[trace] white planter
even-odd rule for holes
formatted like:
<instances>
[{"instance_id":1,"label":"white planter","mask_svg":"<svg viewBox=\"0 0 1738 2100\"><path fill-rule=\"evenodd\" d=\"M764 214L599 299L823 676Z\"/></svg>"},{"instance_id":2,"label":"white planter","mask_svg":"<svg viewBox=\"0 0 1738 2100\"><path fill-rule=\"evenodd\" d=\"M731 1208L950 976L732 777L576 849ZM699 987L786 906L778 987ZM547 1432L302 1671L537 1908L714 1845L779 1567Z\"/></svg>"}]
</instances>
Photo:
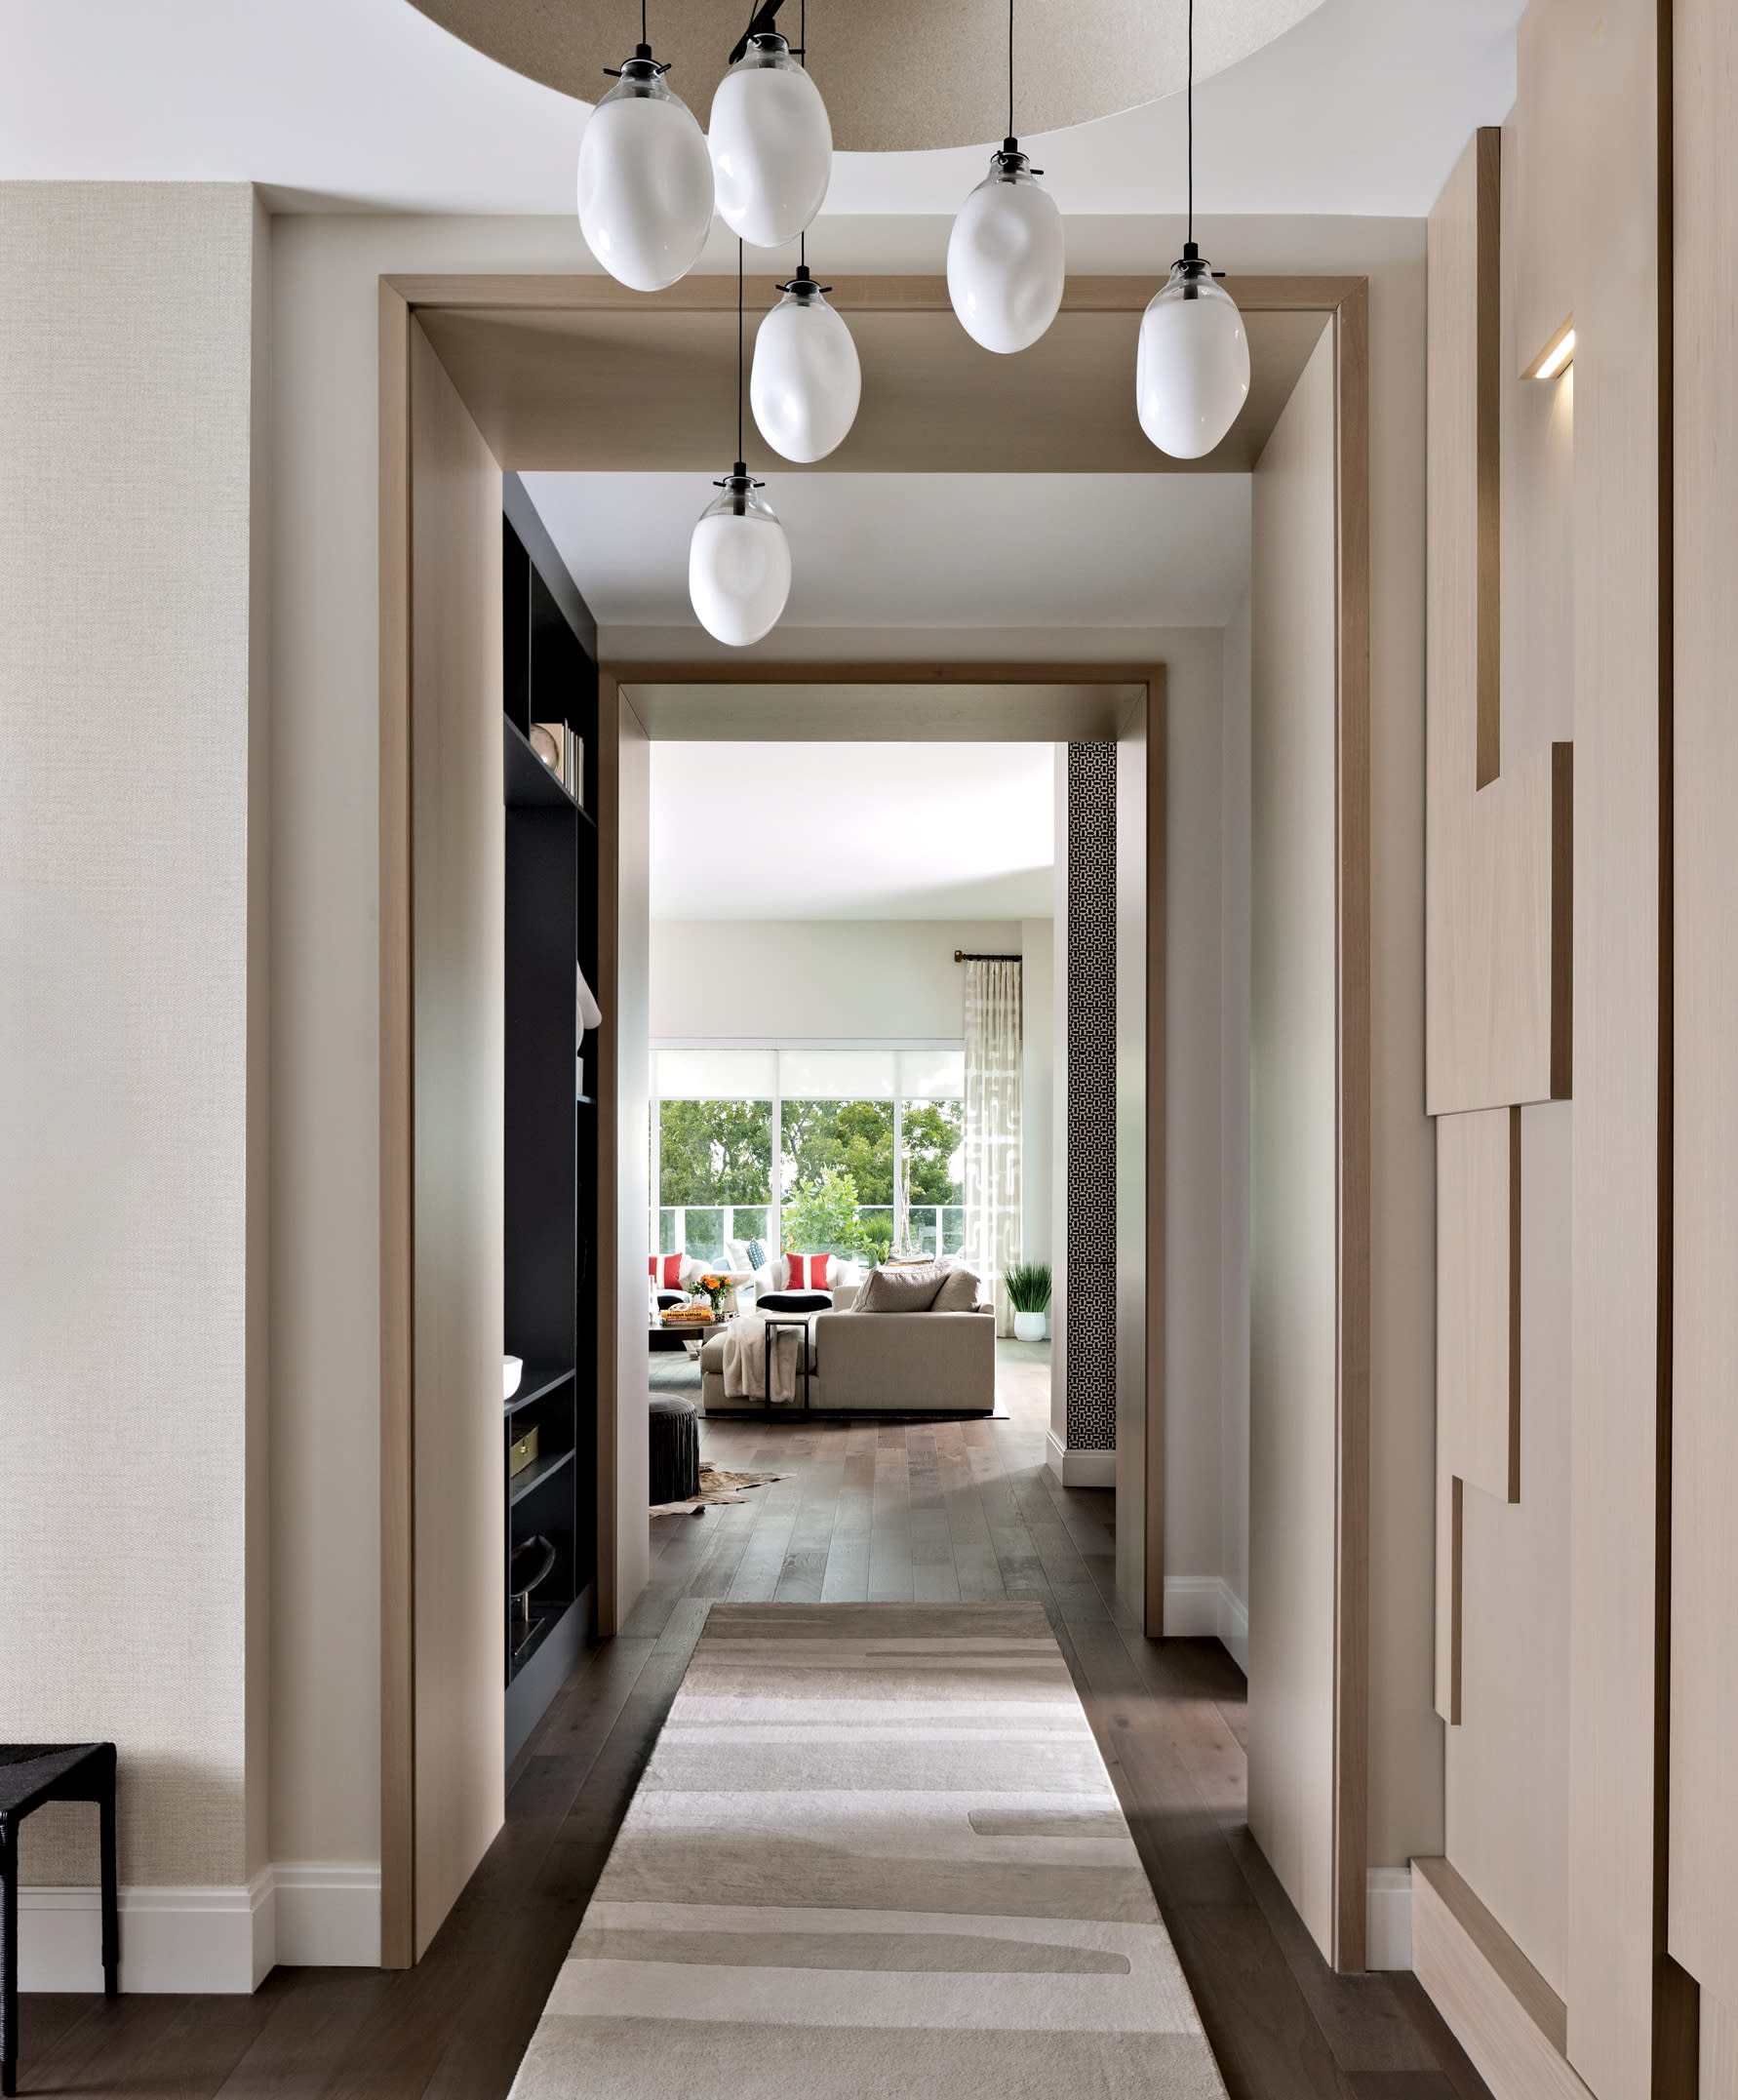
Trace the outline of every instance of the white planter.
<instances>
[{"instance_id":1,"label":"white planter","mask_svg":"<svg viewBox=\"0 0 1738 2100\"><path fill-rule=\"evenodd\" d=\"M1014 1311L1013 1320L1013 1329L1015 1338L1025 1341L1042 1341L1046 1336L1047 1315L1043 1312Z\"/></svg>"}]
</instances>

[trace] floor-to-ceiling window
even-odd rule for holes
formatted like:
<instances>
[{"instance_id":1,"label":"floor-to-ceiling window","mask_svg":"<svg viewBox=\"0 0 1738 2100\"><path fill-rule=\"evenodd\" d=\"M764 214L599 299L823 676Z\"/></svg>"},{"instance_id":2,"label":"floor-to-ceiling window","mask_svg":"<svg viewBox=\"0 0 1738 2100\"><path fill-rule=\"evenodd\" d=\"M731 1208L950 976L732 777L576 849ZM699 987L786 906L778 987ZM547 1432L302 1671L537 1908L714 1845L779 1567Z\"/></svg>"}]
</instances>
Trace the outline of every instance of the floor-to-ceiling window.
<instances>
[{"instance_id":1,"label":"floor-to-ceiling window","mask_svg":"<svg viewBox=\"0 0 1738 2100\"><path fill-rule=\"evenodd\" d=\"M723 1263L730 1240L880 1259L895 1248L956 1252L965 1242L962 1176L964 1055L958 1044L712 1044L662 1045L653 1050L652 1080L652 1243L662 1252L684 1249L699 1260Z\"/></svg>"}]
</instances>

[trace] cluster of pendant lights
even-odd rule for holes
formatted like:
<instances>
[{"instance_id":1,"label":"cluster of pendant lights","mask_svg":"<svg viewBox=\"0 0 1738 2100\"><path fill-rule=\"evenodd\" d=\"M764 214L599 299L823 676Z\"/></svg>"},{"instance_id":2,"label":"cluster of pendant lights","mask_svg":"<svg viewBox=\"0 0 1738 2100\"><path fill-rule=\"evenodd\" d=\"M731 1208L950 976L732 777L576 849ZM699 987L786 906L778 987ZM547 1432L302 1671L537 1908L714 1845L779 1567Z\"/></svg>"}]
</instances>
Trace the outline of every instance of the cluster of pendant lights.
<instances>
[{"instance_id":1,"label":"cluster of pendant lights","mask_svg":"<svg viewBox=\"0 0 1738 2100\"><path fill-rule=\"evenodd\" d=\"M757 643L777 623L789 593L792 558L783 529L742 461L742 245L773 249L805 236L824 202L832 166L831 127L821 96L774 21L781 0L761 0L714 96L707 136L664 80L668 68L651 54L642 0L642 40L597 106L582 138L577 174L578 222L603 268L631 289L653 292L679 281L699 259L715 212L739 238L737 458L692 531L689 592L697 617L711 635L731 647ZM1013 0L1008 1L1008 134L956 219L948 247L947 279L955 313L972 339L998 354L1021 352L1044 336L1059 309L1066 276L1061 214L1013 136ZM1193 242L1193 6L1189 0L1189 240L1140 323L1135 394L1141 427L1158 448L1178 458L1202 457L1224 438L1247 395L1250 364L1241 315ZM853 425L862 376L852 336L809 269L805 259L758 329L748 397L760 434L782 458L809 464L832 454Z\"/></svg>"}]
</instances>

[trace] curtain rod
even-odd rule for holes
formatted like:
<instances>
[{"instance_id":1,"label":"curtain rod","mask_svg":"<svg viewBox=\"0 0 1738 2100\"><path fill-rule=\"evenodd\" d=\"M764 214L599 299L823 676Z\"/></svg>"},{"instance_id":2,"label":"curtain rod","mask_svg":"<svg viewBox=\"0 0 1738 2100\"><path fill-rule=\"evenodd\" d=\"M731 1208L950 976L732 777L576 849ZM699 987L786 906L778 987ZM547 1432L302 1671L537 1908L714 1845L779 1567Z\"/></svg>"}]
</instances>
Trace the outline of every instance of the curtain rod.
<instances>
[{"instance_id":1,"label":"curtain rod","mask_svg":"<svg viewBox=\"0 0 1738 2100\"><path fill-rule=\"evenodd\" d=\"M956 963L970 961L993 960L1005 960L1023 961L1023 956L1018 953L995 954L977 954L957 950L953 954Z\"/></svg>"}]
</instances>

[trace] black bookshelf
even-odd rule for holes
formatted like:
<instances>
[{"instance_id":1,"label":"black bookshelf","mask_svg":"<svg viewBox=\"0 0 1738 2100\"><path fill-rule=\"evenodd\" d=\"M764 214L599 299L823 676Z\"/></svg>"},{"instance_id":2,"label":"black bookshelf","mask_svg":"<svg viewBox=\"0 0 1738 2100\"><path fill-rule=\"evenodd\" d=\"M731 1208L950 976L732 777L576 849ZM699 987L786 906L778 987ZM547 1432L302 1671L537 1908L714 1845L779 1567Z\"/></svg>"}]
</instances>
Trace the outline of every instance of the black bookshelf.
<instances>
[{"instance_id":1,"label":"black bookshelf","mask_svg":"<svg viewBox=\"0 0 1738 2100\"><path fill-rule=\"evenodd\" d=\"M526 1364L520 1386L503 1407L506 1757L514 1759L575 1662L591 1629L596 1577L597 1138L595 1113L579 1076L595 1069L596 1036L576 1040L575 963L595 987L598 975L598 833L589 809L595 795L598 712L595 624L515 476L506 475L503 521L503 787L505 838L504 1348ZM584 776L573 794L532 750L531 727L565 721L584 742ZM554 1565L532 1593L530 1620L517 1617L509 1572L515 1548L538 1537L554 1548ZM512 1447L535 1426L538 1457L519 1474L508 1473Z\"/></svg>"}]
</instances>

